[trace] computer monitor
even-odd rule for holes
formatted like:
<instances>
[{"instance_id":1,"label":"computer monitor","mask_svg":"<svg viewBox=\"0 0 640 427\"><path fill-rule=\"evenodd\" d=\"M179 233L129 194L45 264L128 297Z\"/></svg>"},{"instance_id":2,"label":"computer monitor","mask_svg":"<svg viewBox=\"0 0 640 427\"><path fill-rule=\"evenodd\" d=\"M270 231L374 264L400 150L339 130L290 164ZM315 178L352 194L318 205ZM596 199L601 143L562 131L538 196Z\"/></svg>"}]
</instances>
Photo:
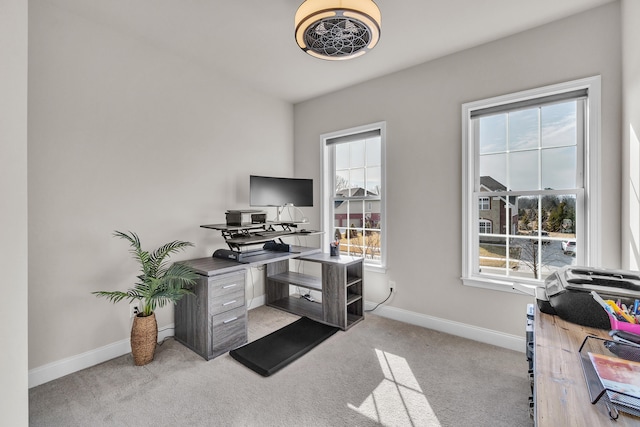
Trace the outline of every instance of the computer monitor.
<instances>
[{"instance_id":1,"label":"computer monitor","mask_svg":"<svg viewBox=\"0 0 640 427\"><path fill-rule=\"evenodd\" d=\"M250 206L261 207L281 207L286 206L309 207L313 206L313 179L293 178L272 177L251 175L250 178Z\"/></svg>"}]
</instances>

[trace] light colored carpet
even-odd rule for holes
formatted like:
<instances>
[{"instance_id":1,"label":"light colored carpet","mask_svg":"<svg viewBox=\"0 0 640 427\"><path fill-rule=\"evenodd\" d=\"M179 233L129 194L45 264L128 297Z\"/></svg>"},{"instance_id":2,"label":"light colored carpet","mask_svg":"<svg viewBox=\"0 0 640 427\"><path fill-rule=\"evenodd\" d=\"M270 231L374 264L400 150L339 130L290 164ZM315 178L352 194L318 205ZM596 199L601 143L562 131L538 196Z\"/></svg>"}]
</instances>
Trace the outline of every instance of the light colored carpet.
<instances>
[{"instance_id":1,"label":"light colored carpet","mask_svg":"<svg viewBox=\"0 0 640 427\"><path fill-rule=\"evenodd\" d=\"M270 377L264 378L245 367L226 354L208 362L171 338L158 347L153 363L142 367L135 367L130 354L30 389L30 426L381 426L532 426L528 411L529 382L524 354L468 340L377 316L368 313L366 319L346 332L340 331L299 359ZM249 339L254 340L295 320L296 316L263 306L249 311Z\"/></svg>"}]
</instances>

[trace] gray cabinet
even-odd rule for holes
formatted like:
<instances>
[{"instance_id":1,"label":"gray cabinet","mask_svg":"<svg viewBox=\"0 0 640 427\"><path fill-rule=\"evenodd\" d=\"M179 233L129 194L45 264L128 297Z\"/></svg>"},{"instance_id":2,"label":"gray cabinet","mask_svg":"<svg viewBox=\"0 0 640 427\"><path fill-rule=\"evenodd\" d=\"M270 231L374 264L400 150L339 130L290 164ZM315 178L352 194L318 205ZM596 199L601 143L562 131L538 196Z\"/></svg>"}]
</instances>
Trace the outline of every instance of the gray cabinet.
<instances>
[{"instance_id":1,"label":"gray cabinet","mask_svg":"<svg viewBox=\"0 0 640 427\"><path fill-rule=\"evenodd\" d=\"M224 273L216 273L209 275L210 271L196 269L200 276L198 283L194 289L195 295L188 295L181 299L175 307L175 338L180 342L208 360L246 343L247 339L247 315L245 301L245 278L246 272L244 268ZM195 266L188 261L184 263Z\"/></svg>"},{"instance_id":2,"label":"gray cabinet","mask_svg":"<svg viewBox=\"0 0 640 427\"><path fill-rule=\"evenodd\" d=\"M288 261L279 262L267 265L266 272L266 299L267 305L302 316L310 318L345 330L364 319L364 306L363 259L349 256L332 257L327 254L322 253L298 258L303 261L321 263L321 277L312 276L289 271ZM322 303L313 302L290 294L289 289L290 285L322 292Z\"/></svg>"}]
</instances>

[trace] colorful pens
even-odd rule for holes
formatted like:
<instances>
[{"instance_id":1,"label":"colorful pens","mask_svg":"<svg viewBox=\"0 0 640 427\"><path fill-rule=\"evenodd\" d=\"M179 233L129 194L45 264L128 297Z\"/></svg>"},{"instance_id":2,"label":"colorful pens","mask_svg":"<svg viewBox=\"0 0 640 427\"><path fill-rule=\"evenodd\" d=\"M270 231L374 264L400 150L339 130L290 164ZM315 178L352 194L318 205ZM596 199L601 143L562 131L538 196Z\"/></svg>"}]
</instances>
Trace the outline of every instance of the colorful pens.
<instances>
[{"instance_id":1,"label":"colorful pens","mask_svg":"<svg viewBox=\"0 0 640 427\"><path fill-rule=\"evenodd\" d=\"M605 301L594 291L590 291L591 294L595 301L600 305L613 317L621 321L625 321L632 324L637 324L638 322L636 318L622 310L614 301L610 300Z\"/></svg>"}]
</instances>

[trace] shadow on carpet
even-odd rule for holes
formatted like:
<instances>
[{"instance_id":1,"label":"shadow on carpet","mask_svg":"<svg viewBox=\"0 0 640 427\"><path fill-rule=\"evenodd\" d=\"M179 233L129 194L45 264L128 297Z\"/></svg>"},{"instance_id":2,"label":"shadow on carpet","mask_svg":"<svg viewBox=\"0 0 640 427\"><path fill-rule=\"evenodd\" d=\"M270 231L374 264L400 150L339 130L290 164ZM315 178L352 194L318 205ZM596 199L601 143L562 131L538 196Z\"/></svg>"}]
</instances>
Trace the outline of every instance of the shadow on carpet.
<instances>
[{"instance_id":1,"label":"shadow on carpet","mask_svg":"<svg viewBox=\"0 0 640 427\"><path fill-rule=\"evenodd\" d=\"M230 356L242 364L259 374L266 377L271 375L305 354L338 331L338 328L326 325L312 320L307 317L303 317L294 322L257 340L229 352Z\"/></svg>"}]
</instances>

